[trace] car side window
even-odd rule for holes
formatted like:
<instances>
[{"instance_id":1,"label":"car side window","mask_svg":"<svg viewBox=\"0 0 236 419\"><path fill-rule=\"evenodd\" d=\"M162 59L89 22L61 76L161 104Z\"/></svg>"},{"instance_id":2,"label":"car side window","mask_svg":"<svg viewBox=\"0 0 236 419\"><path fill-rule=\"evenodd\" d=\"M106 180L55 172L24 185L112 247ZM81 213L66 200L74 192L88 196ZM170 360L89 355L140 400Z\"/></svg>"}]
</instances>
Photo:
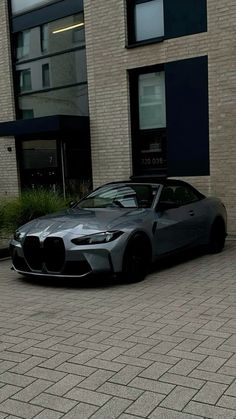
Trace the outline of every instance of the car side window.
<instances>
[{"instance_id":1,"label":"car side window","mask_svg":"<svg viewBox=\"0 0 236 419\"><path fill-rule=\"evenodd\" d=\"M190 203L195 202L199 200L198 196L194 193L194 190L186 185L167 185L169 186L164 186L160 197L160 203L169 203L174 205L175 204L178 206L186 205Z\"/></svg>"},{"instance_id":2,"label":"car side window","mask_svg":"<svg viewBox=\"0 0 236 419\"><path fill-rule=\"evenodd\" d=\"M175 189L174 198L175 202L179 205L184 205L198 201L198 197L197 197L192 189L187 186L184 186L180 185L182 186L177 186Z\"/></svg>"},{"instance_id":3,"label":"car side window","mask_svg":"<svg viewBox=\"0 0 236 419\"><path fill-rule=\"evenodd\" d=\"M164 186L161 194L159 202L162 203L174 203L174 187L170 186Z\"/></svg>"}]
</instances>

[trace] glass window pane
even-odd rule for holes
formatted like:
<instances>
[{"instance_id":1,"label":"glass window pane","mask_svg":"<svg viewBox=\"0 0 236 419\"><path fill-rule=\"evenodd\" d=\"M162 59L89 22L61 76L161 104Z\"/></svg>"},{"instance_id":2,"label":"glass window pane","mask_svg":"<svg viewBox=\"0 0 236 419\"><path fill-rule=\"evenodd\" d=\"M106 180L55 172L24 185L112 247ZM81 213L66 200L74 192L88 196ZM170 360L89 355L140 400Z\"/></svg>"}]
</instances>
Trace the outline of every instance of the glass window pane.
<instances>
[{"instance_id":1,"label":"glass window pane","mask_svg":"<svg viewBox=\"0 0 236 419\"><path fill-rule=\"evenodd\" d=\"M24 109L20 111L21 119L29 119L34 118L34 114L32 109Z\"/></svg>"},{"instance_id":2,"label":"glass window pane","mask_svg":"<svg viewBox=\"0 0 236 419\"><path fill-rule=\"evenodd\" d=\"M164 72L158 72L154 73L143 74L139 76L139 119L140 129L147 129L162 128L166 126L166 119L165 96L165 77Z\"/></svg>"},{"instance_id":3,"label":"glass window pane","mask_svg":"<svg viewBox=\"0 0 236 419\"><path fill-rule=\"evenodd\" d=\"M30 50L30 32L28 29L17 34L17 44L16 51L17 59L24 59L28 58Z\"/></svg>"},{"instance_id":4,"label":"glass window pane","mask_svg":"<svg viewBox=\"0 0 236 419\"><path fill-rule=\"evenodd\" d=\"M47 53L48 52L49 38L49 31L48 24L45 24L40 27L41 43L41 50L43 53Z\"/></svg>"},{"instance_id":5,"label":"glass window pane","mask_svg":"<svg viewBox=\"0 0 236 419\"><path fill-rule=\"evenodd\" d=\"M49 87L50 85L50 81L49 64L47 63L42 65L42 83L43 87Z\"/></svg>"},{"instance_id":6,"label":"glass window pane","mask_svg":"<svg viewBox=\"0 0 236 419\"><path fill-rule=\"evenodd\" d=\"M35 118L44 116L57 115L81 115L88 116L88 98L87 85L84 85L67 88L54 90L26 95L19 96L19 108L24 116L24 110L32 109L32 114Z\"/></svg>"},{"instance_id":7,"label":"glass window pane","mask_svg":"<svg viewBox=\"0 0 236 419\"><path fill-rule=\"evenodd\" d=\"M84 48L73 52L58 55L46 58L40 60L36 60L26 64L19 64L15 67L20 73L25 72L26 68L30 72L31 82L30 89L37 91L49 86L49 85L45 86L46 79L43 79L42 74L42 70L47 78L48 82L52 88L58 87L62 87L73 84L87 82L86 61L86 52ZM22 92L22 82L21 80L20 89ZM48 73L50 68L50 74Z\"/></svg>"},{"instance_id":8,"label":"glass window pane","mask_svg":"<svg viewBox=\"0 0 236 419\"><path fill-rule=\"evenodd\" d=\"M33 169L50 168L57 167L58 164L57 159L57 151L56 140L34 140L30 141L22 141L23 169Z\"/></svg>"},{"instance_id":9,"label":"glass window pane","mask_svg":"<svg viewBox=\"0 0 236 419\"><path fill-rule=\"evenodd\" d=\"M85 35L83 14L82 13L70 16L69 16L29 30L18 33L16 43L16 57L18 61L27 58L31 59L38 58L44 55L49 55L68 50L77 47L81 47L85 46Z\"/></svg>"},{"instance_id":10,"label":"glass window pane","mask_svg":"<svg viewBox=\"0 0 236 419\"><path fill-rule=\"evenodd\" d=\"M47 4L48 3L52 3L57 0L11 0L12 12L13 14L22 13L26 11L27 10L35 8L40 7Z\"/></svg>"},{"instance_id":11,"label":"glass window pane","mask_svg":"<svg viewBox=\"0 0 236 419\"><path fill-rule=\"evenodd\" d=\"M18 79L19 81L18 88L20 92L28 91L32 89L31 76L31 72L29 68L26 68L19 71L18 72Z\"/></svg>"},{"instance_id":12,"label":"glass window pane","mask_svg":"<svg viewBox=\"0 0 236 419\"><path fill-rule=\"evenodd\" d=\"M159 37L164 35L164 28L163 5L163 0L152 0L147 2L141 3L137 3L135 6L135 19L136 37L136 41L140 41L154 38Z\"/></svg>"}]
</instances>

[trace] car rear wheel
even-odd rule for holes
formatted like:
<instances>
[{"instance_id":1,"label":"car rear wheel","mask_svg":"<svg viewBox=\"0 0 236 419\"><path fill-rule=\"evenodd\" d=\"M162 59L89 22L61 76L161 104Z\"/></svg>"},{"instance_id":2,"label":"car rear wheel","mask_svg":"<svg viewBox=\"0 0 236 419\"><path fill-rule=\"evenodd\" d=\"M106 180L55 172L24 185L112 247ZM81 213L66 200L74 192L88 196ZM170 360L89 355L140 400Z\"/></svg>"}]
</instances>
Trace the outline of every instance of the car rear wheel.
<instances>
[{"instance_id":1,"label":"car rear wheel","mask_svg":"<svg viewBox=\"0 0 236 419\"><path fill-rule=\"evenodd\" d=\"M140 234L136 234L129 242L125 251L123 260L122 277L126 282L138 282L143 280L147 274L150 263L151 258L150 251L150 245L147 238Z\"/></svg>"},{"instance_id":2,"label":"car rear wheel","mask_svg":"<svg viewBox=\"0 0 236 419\"><path fill-rule=\"evenodd\" d=\"M221 252L223 250L225 243L226 233L224 221L220 219L218 219L213 223L210 234L210 238L208 246L208 252L212 254L216 254Z\"/></svg>"}]
</instances>

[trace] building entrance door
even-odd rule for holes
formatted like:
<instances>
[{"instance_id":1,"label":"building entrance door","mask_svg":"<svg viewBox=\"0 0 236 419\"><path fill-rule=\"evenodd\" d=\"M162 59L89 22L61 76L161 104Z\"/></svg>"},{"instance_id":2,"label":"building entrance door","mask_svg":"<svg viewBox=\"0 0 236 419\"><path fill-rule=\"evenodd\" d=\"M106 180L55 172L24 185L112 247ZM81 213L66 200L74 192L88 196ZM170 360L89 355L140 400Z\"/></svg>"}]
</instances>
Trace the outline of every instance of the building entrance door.
<instances>
[{"instance_id":1,"label":"building entrance door","mask_svg":"<svg viewBox=\"0 0 236 419\"><path fill-rule=\"evenodd\" d=\"M53 139L42 140L38 139L36 140L22 140L21 144L22 160L22 168L21 172L22 182L22 186L32 188L43 187L60 191L63 189L63 185L60 151L60 146L57 140Z\"/></svg>"}]
</instances>

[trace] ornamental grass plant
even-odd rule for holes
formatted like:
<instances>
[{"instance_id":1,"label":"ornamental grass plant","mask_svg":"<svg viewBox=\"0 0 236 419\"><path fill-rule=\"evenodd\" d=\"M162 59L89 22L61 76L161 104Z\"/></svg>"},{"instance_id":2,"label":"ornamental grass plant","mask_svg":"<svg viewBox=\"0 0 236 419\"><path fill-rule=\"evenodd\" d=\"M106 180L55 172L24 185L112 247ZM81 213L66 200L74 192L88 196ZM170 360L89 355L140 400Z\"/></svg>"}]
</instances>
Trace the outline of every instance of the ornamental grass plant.
<instances>
[{"instance_id":1,"label":"ornamental grass plant","mask_svg":"<svg viewBox=\"0 0 236 419\"><path fill-rule=\"evenodd\" d=\"M43 189L36 189L34 190L26 190L18 197L9 199L3 198L0 202L0 237L10 237L17 228L35 218L51 213L56 212L66 207L66 202L62 196L54 192Z\"/></svg>"}]
</instances>

